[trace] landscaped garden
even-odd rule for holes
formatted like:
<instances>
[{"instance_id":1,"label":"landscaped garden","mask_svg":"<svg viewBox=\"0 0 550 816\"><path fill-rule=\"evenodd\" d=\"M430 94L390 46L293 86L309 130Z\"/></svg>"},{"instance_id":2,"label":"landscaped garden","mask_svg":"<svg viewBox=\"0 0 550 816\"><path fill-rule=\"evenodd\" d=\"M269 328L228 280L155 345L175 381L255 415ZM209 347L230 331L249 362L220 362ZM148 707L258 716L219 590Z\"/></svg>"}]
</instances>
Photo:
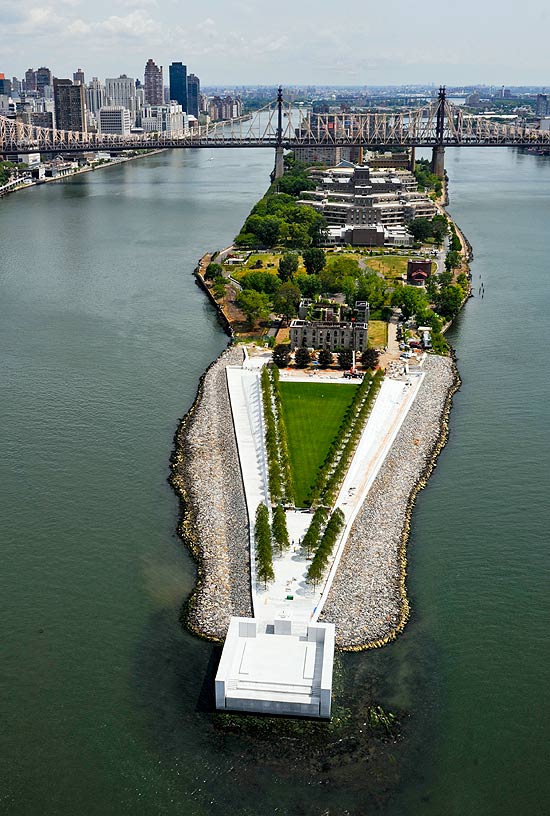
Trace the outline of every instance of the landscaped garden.
<instances>
[{"instance_id":1,"label":"landscaped garden","mask_svg":"<svg viewBox=\"0 0 550 816\"><path fill-rule=\"evenodd\" d=\"M320 469L328 454L346 413L352 402L358 385L345 383L302 383L280 382L279 386L288 441L289 453L293 477L295 501L297 507L308 506L308 499Z\"/></svg>"}]
</instances>

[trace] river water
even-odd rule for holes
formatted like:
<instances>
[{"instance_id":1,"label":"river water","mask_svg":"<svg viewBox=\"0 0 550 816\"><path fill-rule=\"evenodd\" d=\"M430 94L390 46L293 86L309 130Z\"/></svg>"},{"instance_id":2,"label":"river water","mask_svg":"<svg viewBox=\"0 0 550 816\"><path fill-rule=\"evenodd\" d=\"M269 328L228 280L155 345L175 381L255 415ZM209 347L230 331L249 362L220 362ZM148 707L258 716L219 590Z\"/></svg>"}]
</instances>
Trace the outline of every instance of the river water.
<instances>
[{"instance_id":1,"label":"river water","mask_svg":"<svg viewBox=\"0 0 550 816\"><path fill-rule=\"evenodd\" d=\"M481 275L486 295L472 299L451 334L464 384L454 401L449 443L415 509L410 547L411 622L397 643L376 652L344 656L339 670L345 699L353 701L358 741L362 710L373 701L401 714L400 737L355 753L348 743L327 762L312 766L307 739L287 753L285 739L219 730L208 704L217 649L190 636L178 623L182 604L193 585L195 567L174 534L179 507L166 482L174 429L193 400L200 374L227 342L190 273L203 250L228 243L263 190L273 161L272 151L174 151L17 193L0 201L0 383L2 566L0 581L1 813L52 816L111 814L430 814L534 814L547 812L550 789L546 755L549 714L548 479L550 380L544 342L550 311L547 260L550 255L550 162L507 150L467 149L447 153L452 213L475 247L473 272L476 295Z\"/></svg>"}]
</instances>

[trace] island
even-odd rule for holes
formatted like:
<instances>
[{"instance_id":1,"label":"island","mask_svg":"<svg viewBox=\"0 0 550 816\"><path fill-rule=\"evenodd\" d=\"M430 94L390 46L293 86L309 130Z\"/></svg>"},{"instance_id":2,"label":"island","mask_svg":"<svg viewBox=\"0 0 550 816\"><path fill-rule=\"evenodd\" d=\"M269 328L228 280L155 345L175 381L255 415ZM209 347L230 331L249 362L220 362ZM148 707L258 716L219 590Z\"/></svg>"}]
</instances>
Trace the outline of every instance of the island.
<instances>
[{"instance_id":1,"label":"island","mask_svg":"<svg viewBox=\"0 0 550 816\"><path fill-rule=\"evenodd\" d=\"M216 679L217 708L329 718L334 649L359 650L383 646L401 633L411 612L406 591L407 545L412 507L446 441L451 400L461 381L444 333L470 294L468 261L472 250L442 208L447 188L421 163L415 172L347 163L331 168L310 168L290 159L285 174L254 209L232 247L203 256L195 273L233 341L202 377L195 402L176 432L170 481L181 500L180 535L197 559L197 584L187 606L187 624L196 635L225 643ZM325 214L338 213L345 187L356 219L361 218L361 201L391 209L417 216L391 229L327 229ZM410 195L392 200L397 185ZM339 232L341 243L325 246Z\"/></svg>"}]
</instances>

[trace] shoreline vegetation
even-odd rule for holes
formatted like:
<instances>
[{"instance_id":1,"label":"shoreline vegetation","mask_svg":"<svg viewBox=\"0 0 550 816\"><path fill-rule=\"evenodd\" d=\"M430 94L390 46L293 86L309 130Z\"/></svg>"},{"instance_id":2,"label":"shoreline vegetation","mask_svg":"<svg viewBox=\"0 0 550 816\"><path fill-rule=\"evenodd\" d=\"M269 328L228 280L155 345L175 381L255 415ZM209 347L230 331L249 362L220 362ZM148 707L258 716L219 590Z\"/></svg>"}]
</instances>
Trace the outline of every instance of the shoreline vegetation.
<instances>
[{"instance_id":1,"label":"shoreline vegetation","mask_svg":"<svg viewBox=\"0 0 550 816\"><path fill-rule=\"evenodd\" d=\"M194 272L197 281L216 309L220 322L231 339L227 347L202 376L193 406L180 422L174 438L170 482L181 502L178 533L197 561L197 581L183 613L183 623L196 635L215 641L224 640L231 615L252 616L251 584L247 510L225 374L226 365L239 365L245 356L241 346L235 344L235 324L243 317L227 306L228 299L216 298L204 275L211 262L227 254L229 250L204 254ZM407 553L412 511L419 491L425 487L448 437L452 400L461 383L452 348L449 356L427 355L424 365L425 380L354 523L320 619L336 625L336 646L343 651L357 651L384 646L403 632L411 611L406 589ZM460 271L469 274L469 261L473 258L472 247L446 211L448 183L445 178L439 203L460 243ZM237 294L239 285L230 278L229 284ZM461 303L461 309L471 295L470 288ZM441 330L446 331L452 323L450 319Z\"/></svg>"}]
</instances>

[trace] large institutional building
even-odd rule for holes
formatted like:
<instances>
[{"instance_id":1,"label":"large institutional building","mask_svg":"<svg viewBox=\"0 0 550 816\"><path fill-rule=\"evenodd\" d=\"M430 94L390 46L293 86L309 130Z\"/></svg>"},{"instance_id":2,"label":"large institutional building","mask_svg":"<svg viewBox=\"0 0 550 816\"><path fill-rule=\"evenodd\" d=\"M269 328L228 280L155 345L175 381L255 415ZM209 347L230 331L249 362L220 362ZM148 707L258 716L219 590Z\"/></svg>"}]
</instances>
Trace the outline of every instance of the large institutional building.
<instances>
[{"instance_id":1,"label":"large institutional building","mask_svg":"<svg viewBox=\"0 0 550 816\"><path fill-rule=\"evenodd\" d=\"M436 213L435 204L423 193L418 191L418 185L413 173L408 170L399 168L380 168L375 170L368 166L343 161L335 167L324 170L312 171L311 175L317 182L316 190L303 192L298 203L312 207L324 216L329 226L329 231L334 243L345 243L377 246L386 244L405 246L412 245L412 236L406 232L406 224L417 218L431 219Z\"/></svg>"}]
</instances>

